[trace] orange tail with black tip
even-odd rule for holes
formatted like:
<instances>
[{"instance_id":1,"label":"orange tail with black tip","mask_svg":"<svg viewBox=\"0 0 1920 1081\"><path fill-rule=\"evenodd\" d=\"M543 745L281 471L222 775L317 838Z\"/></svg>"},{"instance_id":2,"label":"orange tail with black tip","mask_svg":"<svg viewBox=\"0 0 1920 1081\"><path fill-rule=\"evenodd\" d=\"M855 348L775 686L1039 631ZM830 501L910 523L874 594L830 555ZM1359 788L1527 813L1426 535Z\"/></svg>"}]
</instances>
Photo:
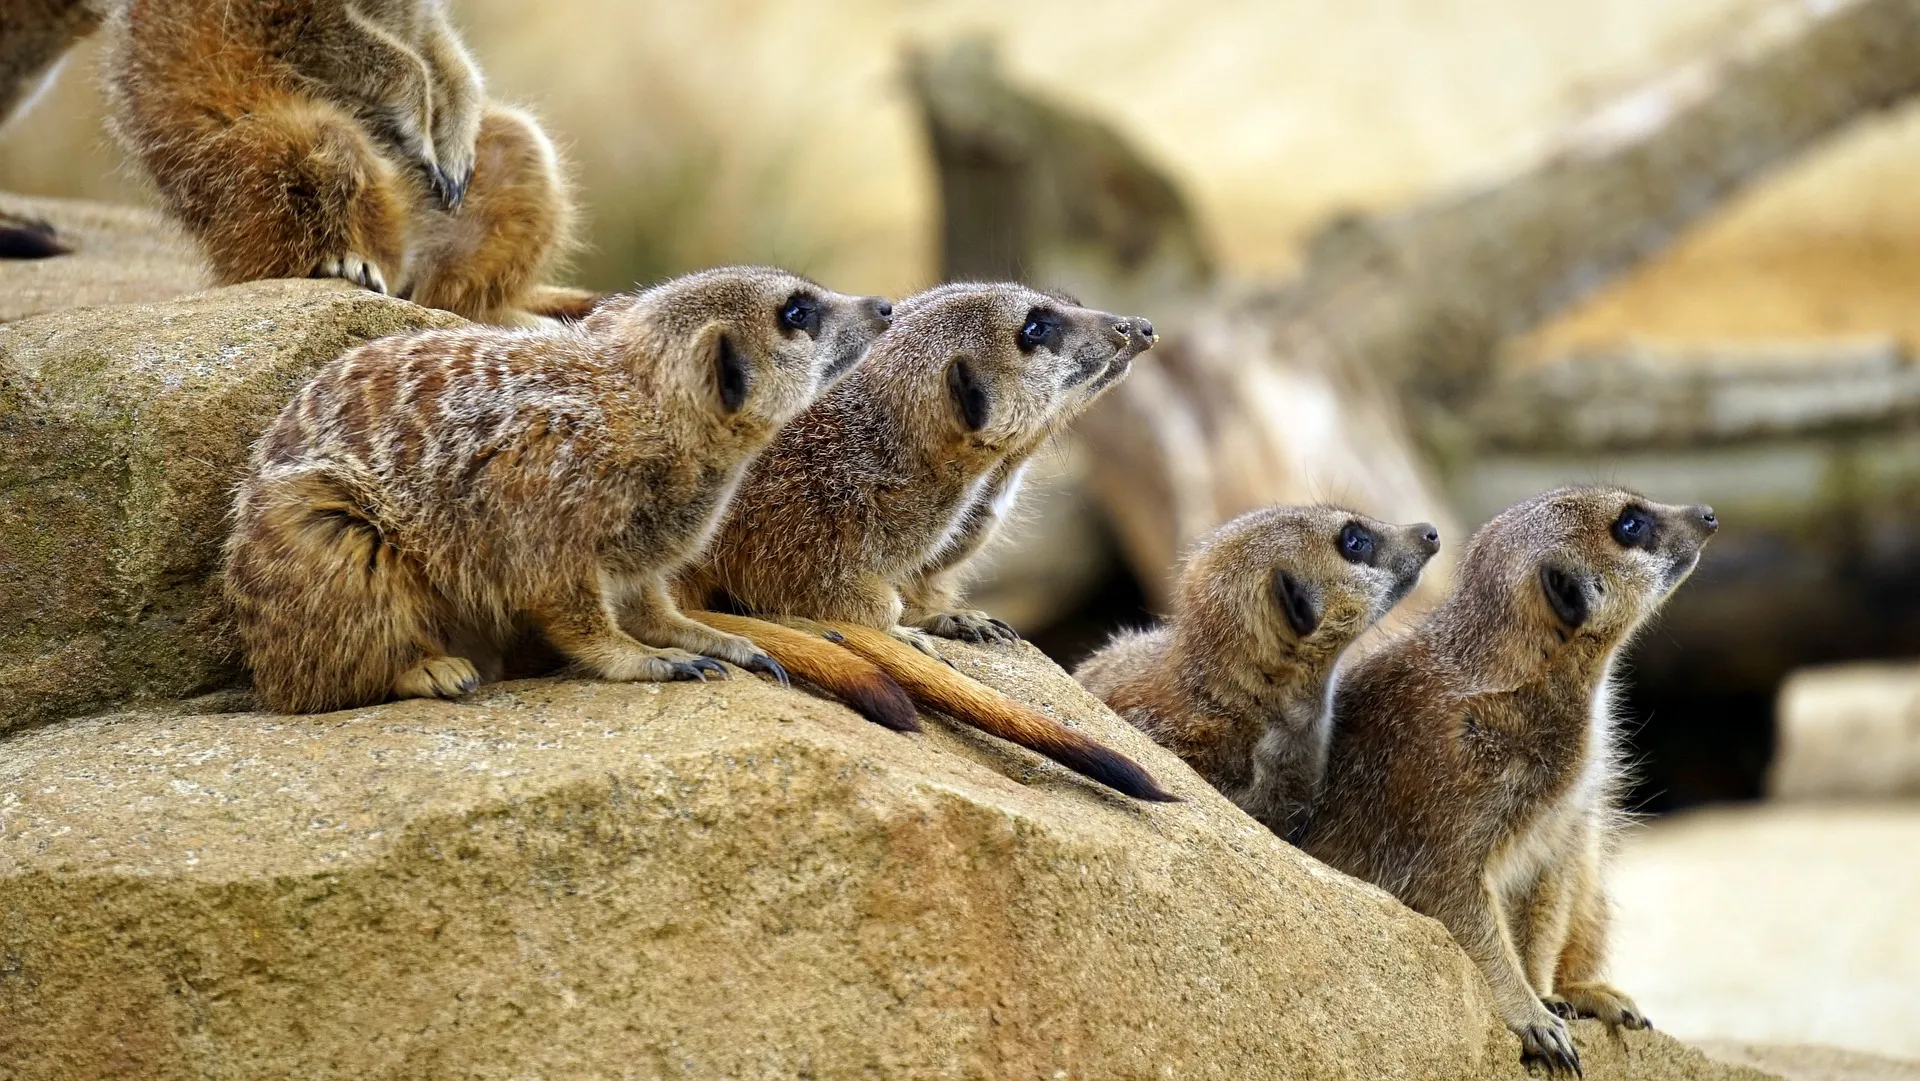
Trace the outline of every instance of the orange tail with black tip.
<instances>
[{"instance_id":1,"label":"orange tail with black tip","mask_svg":"<svg viewBox=\"0 0 1920 1081\"><path fill-rule=\"evenodd\" d=\"M688 616L716 630L749 638L793 675L838 698L870 721L897 731L919 731L918 711L902 687L872 662L820 636L764 620L707 611L687 611Z\"/></svg>"},{"instance_id":2,"label":"orange tail with black tip","mask_svg":"<svg viewBox=\"0 0 1920 1081\"><path fill-rule=\"evenodd\" d=\"M821 624L842 635L847 648L872 662L906 689L916 702L990 734L1029 748L1072 770L1127 795L1147 801L1180 802L1179 798L1163 790L1146 770L1131 759L1092 740L1056 720L1023 705L876 629L845 623Z\"/></svg>"}]
</instances>

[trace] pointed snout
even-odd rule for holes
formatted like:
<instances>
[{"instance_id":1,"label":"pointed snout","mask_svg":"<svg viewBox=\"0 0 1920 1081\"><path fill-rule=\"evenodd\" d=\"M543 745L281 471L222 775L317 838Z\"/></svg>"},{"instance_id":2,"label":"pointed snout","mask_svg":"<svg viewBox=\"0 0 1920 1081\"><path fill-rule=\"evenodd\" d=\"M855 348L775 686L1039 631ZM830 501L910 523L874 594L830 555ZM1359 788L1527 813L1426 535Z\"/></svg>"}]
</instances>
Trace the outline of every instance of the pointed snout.
<instances>
[{"instance_id":1,"label":"pointed snout","mask_svg":"<svg viewBox=\"0 0 1920 1081\"><path fill-rule=\"evenodd\" d=\"M1690 513L1698 523L1700 528L1709 536L1717 532L1719 525L1717 517L1712 507L1708 505L1697 505L1689 508Z\"/></svg>"},{"instance_id":2,"label":"pointed snout","mask_svg":"<svg viewBox=\"0 0 1920 1081\"><path fill-rule=\"evenodd\" d=\"M875 296L862 297L862 304L866 311L871 322L883 330L890 326L893 313L893 304L887 298Z\"/></svg>"},{"instance_id":3,"label":"pointed snout","mask_svg":"<svg viewBox=\"0 0 1920 1081\"><path fill-rule=\"evenodd\" d=\"M1429 557L1438 552L1440 545L1440 535L1437 527L1430 523L1418 523L1408 527L1408 533L1416 549Z\"/></svg>"},{"instance_id":4,"label":"pointed snout","mask_svg":"<svg viewBox=\"0 0 1920 1081\"><path fill-rule=\"evenodd\" d=\"M1114 330L1125 342L1124 348L1135 354L1146 351L1157 341L1157 335L1151 322L1143 318L1121 318L1114 323Z\"/></svg>"}]
</instances>

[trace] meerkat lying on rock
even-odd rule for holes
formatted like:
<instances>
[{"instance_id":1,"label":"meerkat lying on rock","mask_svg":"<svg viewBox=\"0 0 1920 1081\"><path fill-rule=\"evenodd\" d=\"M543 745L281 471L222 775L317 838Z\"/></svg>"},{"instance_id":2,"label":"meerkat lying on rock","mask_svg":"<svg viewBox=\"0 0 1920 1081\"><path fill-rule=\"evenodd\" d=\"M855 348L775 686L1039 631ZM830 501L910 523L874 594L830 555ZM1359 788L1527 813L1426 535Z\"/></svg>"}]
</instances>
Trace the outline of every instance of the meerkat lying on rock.
<instances>
[{"instance_id":1,"label":"meerkat lying on rock","mask_svg":"<svg viewBox=\"0 0 1920 1081\"><path fill-rule=\"evenodd\" d=\"M1120 634L1076 669L1074 677L1122 717L1177 754L1217 789L1280 836L1289 837L1302 821L1321 780L1328 738L1328 689L1342 651L1409 592L1440 544L1433 525L1392 526L1336 507L1271 507L1239 516L1196 544L1179 570L1172 617L1160 628Z\"/></svg>"},{"instance_id":2,"label":"meerkat lying on rock","mask_svg":"<svg viewBox=\"0 0 1920 1081\"><path fill-rule=\"evenodd\" d=\"M1126 373L1134 357L1153 343L1147 322L1081 307L1063 298L1011 284L964 283L944 286L901 302L893 327L877 341L861 368L789 425L750 471L705 560L681 576L682 597L813 627L819 620L851 650L903 683L916 701L1030 748L1122 791L1147 798L1168 798L1138 765L1047 717L986 690L939 661L928 630L966 630L978 638L986 616L925 606L918 626L902 625L909 611L903 592L931 575L957 572L956 549L975 550L982 521L972 515L1003 466L1022 461ZM871 677L867 664L842 672L846 651L785 652L769 633L756 638L796 674L837 695L843 682ZM1003 504L1018 484L1003 485Z\"/></svg>"},{"instance_id":3,"label":"meerkat lying on rock","mask_svg":"<svg viewBox=\"0 0 1920 1081\"><path fill-rule=\"evenodd\" d=\"M780 270L732 267L695 274L604 304L581 324L542 330L472 328L401 335L362 345L320 370L259 442L237 498L223 581L256 690L267 707L292 713L337 709L398 697L459 695L498 671L501 651L529 625L587 672L612 680L671 680L725 673L712 657L780 675L779 666L749 641L687 619L669 599L665 578L699 553L753 456L824 387L850 370L890 319L886 300L838 295Z\"/></svg>"},{"instance_id":4,"label":"meerkat lying on rock","mask_svg":"<svg viewBox=\"0 0 1920 1081\"><path fill-rule=\"evenodd\" d=\"M162 206L199 242L219 283L278 277L338 277L484 322L527 323L540 316L584 316L592 295L543 285L541 280L569 244L572 209L552 144L530 116L487 102L479 73L451 26L442 0L126 0L114 14L106 72L113 131L156 188Z\"/></svg>"},{"instance_id":5,"label":"meerkat lying on rock","mask_svg":"<svg viewBox=\"0 0 1920 1081\"><path fill-rule=\"evenodd\" d=\"M1648 1021L1629 997L1601 980L1609 918L1601 866L1619 826L1623 767L1617 754L1610 677L1621 648L1690 573L1718 524L1710 507L1664 505L1612 488L1566 488L1547 493L1503 511L1474 535L1464 555L1456 592L1419 627L1351 666L1334 692L1333 732L1323 788L1304 830L1304 847L1317 858L1393 892L1414 909L1439 919L1487 976L1503 1019L1522 1040L1524 1055L1556 1072L1580 1069L1563 1017L1596 1017L1616 1026L1644 1027Z\"/></svg>"}]
</instances>

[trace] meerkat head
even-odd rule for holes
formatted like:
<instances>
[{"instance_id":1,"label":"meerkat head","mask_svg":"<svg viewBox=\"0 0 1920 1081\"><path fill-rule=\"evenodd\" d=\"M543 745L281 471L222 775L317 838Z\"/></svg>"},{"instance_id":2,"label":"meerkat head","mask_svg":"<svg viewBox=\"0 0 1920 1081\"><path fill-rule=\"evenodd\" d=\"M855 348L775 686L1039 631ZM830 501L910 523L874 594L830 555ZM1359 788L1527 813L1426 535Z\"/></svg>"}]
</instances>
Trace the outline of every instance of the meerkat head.
<instances>
[{"instance_id":1,"label":"meerkat head","mask_svg":"<svg viewBox=\"0 0 1920 1081\"><path fill-rule=\"evenodd\" d=\"M1327 663L1410 592L1441 542L1432 524L1392 525L1335 506L1274 507L1248 512L1223 526L1196 545L1180 575L1177 602L1181 622L1195 622L1198 633L1217 639L1227 636L1254 643L1259 657L1270 662Z\"/></svg>"},{"instance_id":2,"label":"meerkat head","mask_svg":"<svg viewBox=\"0 0 1920 1081\"><path fill-rule=\"evenodd\" d=\"M1554 490L1505 510L1476 533L1463 558L1457 601L1472 606L1482 621L1524 621L1545 629L1558 642L1584 641L1608 649L1624 641L1693 572L1703 547L1719 527L1711 506L1659 504L1626 489L1581 487Z\"/></svg>"},{"instance_id":3,"label":"meerkat head","mask_svg":"<svg viewBox=\"0 0 1920 1081\"><path fill-rule=\"evenodd\" d=\"M842 295L782 269L762 267L725 267L685 275L649 289L629 299L604 304L583 324L590 335L618 327L621 338L634 340L655 357L670 392L729 427L770 433L806 407L814 398L855 367L892 320L892 306L885 298Z\"/></svg>"},{"instance_id":4,"label":"meerkat head","mask_svg":"<svg viewBox=\"0 0 1920 1081\"><path fill-rule=\"evenodd\" d=\"M1127 372L1134 357L1151 347L1156 338L1150 321L1084 308L1062 294L1041 292L1017 284L953 283L904 300L896 324L876 349L900 354L929 382L942 415L935 429L953 433L966 443L994 451L1010 451L1044 438L1069 421Z\"/></svg>"}]
</instances>

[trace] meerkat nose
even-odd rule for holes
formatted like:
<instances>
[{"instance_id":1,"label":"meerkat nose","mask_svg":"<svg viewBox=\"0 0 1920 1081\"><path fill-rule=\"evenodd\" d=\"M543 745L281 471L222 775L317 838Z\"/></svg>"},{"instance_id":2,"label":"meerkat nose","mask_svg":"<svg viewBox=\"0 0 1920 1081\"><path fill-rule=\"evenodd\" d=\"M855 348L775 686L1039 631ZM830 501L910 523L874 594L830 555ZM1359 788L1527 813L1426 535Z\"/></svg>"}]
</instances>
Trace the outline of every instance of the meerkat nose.
<instances>
[{"instance_id":1,"label":"meerkat nose","mask_svg":"<svg viewBox=\"0 0 1920 1081\"><path fill-rule=\"evenodd\" d=\"M1434 525L1427 523L1422 523L1413 527L1413 531L1428 554L1436 553L1440 546L1440 533Z\"/></svg>"},{"instance_id":2,"label":"meerkat nose","mask_svg":"<svg viewBox=\"0 0 1920 1081\"><path fill-rule=\"evenodd\" d=\"M1156 339L1150 322L1144 319L1124 319L1114 325L1117 331L1140 351L1150 348Z\"/></svg>"},{"instance_id":3,"label":"meerkat nose","mask_svg":"<svg viewBox=\"0 0 1920 1081\"><path fill-rule=\"evenodd\" d=\"M887 300L883 298L874 298L871 304L874 313L880 320L890 320L893 312L893 305Z\"/></svg>"},{"instance_id":4,"label":"meerkat nose","mask_svg":"<svg viewBox=\"0 0 1920 1081\"><path fill-rule=\"evenodd\" d=\"M1718 530L1718 522L1716 514L1711 506L1702 505L1694 509L1699 521L1710 535Z\"/></svg>"}]
</instances>

